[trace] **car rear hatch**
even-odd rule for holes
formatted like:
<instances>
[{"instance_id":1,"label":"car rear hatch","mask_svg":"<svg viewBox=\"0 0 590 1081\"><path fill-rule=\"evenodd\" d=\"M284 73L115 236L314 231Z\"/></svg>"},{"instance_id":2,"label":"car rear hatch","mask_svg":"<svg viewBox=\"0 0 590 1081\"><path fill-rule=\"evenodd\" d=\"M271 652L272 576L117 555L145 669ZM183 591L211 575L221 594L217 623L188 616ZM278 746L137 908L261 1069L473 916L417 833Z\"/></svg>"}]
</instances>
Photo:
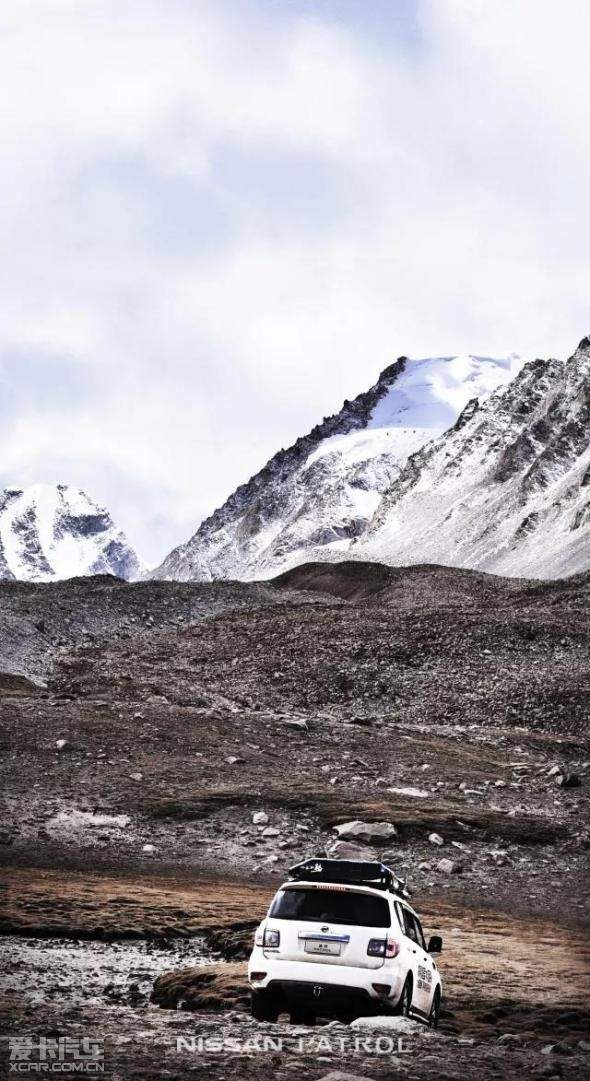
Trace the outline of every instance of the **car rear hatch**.
<instances>
[{"instance_id":1,"label":"car rear hatch","mask_svg":"<svg viewBox=\"0 0 590 1081\"><path fill-rule=\"evenodd\" d=\"M279 931L280 939L277 949L268 952L286 960L377 969L383 966L385 953L384 945L390 926L390 911L387 899L368 889L306 883L289 885L278 892L270 912L266 927Z\"/></svg>"}]
</instances>

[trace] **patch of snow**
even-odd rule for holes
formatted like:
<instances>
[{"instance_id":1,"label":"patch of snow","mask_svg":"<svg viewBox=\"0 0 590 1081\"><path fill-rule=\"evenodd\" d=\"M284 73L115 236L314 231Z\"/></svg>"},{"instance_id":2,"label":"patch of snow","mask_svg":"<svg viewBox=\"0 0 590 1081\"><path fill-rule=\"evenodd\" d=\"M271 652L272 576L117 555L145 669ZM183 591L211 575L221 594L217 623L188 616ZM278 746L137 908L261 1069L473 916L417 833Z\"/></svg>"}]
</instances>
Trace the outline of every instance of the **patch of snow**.
<instances>
[{"instance_id":1,"label":"patch of snow","mask_svg":"<svg viewBox=\"0 0 590 1081\"><path fill-rule=\"evenodd\" d=\"M420 426L444 430L451 426L471 398L485 399L499 387L509 382L525 364L524 358L512 353L509 357L495 358L466 355L409 360L405 370L384 398L379 401L369 421L369 428L381 428L395 425L402 427Z\"/></svg>"},{"instance_id":2,"label":"patch of snow","mask_svg":"<svg viewBox=\"0 0 590 1081\"><path fill-rule=\"evenodd\" d=\"M431 794L427 791L422 789L411 787L394 787L386 789L389 792L398 795L414 798L420 798L427 797Z\"/></svg>"}]
</instances>

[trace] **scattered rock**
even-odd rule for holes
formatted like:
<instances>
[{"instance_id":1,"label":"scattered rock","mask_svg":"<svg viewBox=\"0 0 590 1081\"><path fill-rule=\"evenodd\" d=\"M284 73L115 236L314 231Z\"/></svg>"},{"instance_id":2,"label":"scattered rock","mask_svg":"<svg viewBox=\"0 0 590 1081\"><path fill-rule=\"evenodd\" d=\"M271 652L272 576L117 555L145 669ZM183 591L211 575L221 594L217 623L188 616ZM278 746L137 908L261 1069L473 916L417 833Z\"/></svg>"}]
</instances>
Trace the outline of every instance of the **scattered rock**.
<instances>
[{"instance_id":1,"label":"scattered rock","mask_svg":"<svg viewBox=\"0 0 590 1081\"><path fill-rule=\"evenodd\" d=\"M447 858L442 858L437 864L437 870L446 874L455 874L462 873L463 869L462 864L457 861L451 860Z\"/></svg>"},{"instance_id":2,"label":"scattered rock","mask_svg":"<svg viewBox=\"0 0 590 1081\"><path fill-rule=\"evenodd\" d=\"M444 845L444 841L443 837L439 834L435 832L429 834L428 839L431 844L438 846Z\"/></svg>"},{"instance_id":3,"label":"scattered rock","mask_svg":"<svg viewBox=\"0 0 590 1081\"><path fill-rule=\"evenodd\" d=\"M258 811L253 814L252 819L252 823L255 825L266 825L269 821L269 815L262 811Z\"/></svg>"},{"instance_id":4,"label":"scattered rock","mask_svg":"<svg viewBox=\"0 0 590 1081\"><path fill-rule=\"evenodd\" d=\"M151 843L147 843L142 846L142 852L149 854L154 854L156 850L155 846Z\"/></svg>"},{"instance_id":5,"label":"scattered rock","mask_svg":"<svg viewBox=\"0 0 590 1081\"><path fill-rule=\"evenodd\" d=\"M72 749L72 745L67 739L61 738L56 741L56 749L59 751L68 750Z\"/></svg>"},{"instance_id":6,"label":"scattered rock","mask_svg":"<svg viewBox=\"0 0 590 1081\"><path fill-rule=\"evenodd\" d=\"M581 783L579 776L573 772L572 774L560 774L556 775L555 780L557 785L563 788L570 788L579 787Z\"/></svg>"},{"instance_id":7,"label":"scattered rock","mask_svg":"<svg viewBox=\"0 0 590 1081\"><path fill-rule=\"evenodd\" d=\"M262 830L262 837L266 838L275 837L280 835L280 830L274 827L269 826Z\"/></svg>"},{"instance_id":8,"label":"scattered rock","mask_svg":"<svg viewBox=\"0 0 590 1081\"><path fill-rule=\"evenodd\" d=\"M143 778L143 774L140 772L134 772L129 775L131 780L137 781L141 781Z\"/></svg>"},{"instance_id":9,"label":"scattered rock","mask_svg":"<svg viewBox=\"0 0 590 1081\"><path fill-rule=\"evenodd\" d=\"M302 719L288 718L290 719L284 719L282 722L284 726L297 730L304 731L309 731L308 725L306 721Z\"/></svg>"}]
</instances>

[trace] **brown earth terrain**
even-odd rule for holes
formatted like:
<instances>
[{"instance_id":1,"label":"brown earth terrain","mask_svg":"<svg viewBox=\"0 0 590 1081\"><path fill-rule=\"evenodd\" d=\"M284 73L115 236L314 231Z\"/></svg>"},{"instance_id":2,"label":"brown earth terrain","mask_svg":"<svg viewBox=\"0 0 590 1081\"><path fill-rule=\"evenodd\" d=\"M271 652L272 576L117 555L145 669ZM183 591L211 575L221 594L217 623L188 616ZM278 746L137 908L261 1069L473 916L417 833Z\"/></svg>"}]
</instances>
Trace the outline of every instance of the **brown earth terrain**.
<instances>
[{"instance_id":1,"label":"brown earth terrain","mask_svg":"<svg viewBox=\"0 0 590 1081\"><path fill-rule=\"evenodd\" d=\"M573 1076L585 1070L589 994L588 917L588 715L590 711L590 575L549 583L519 581L436 567L390 569L375 565L303 566L268 584L127 584L103 577L47 585L0 585L0 773L4 807L0 829L1 1034L89 1036L106 1039L106 1065L111 1077L289 1077L304 1069L314 1081L337 1069L368 1078ZM351 1045L355 1030L334 1023L298 1034L284 1021L264 1026L249 1019L244 963L253 928L289 867L308 855L332 850L337 824L351 820L394 822L398 833L385 845L364 846L410 880L412 899L429 931L442 933L445 1009L438 1032L399 1021L409 1053L383 1054ZM250 1042L247 1048L189 1052L175 1040L196 1035ZM258 1047L256 1039L277 1034L287 1043L282 1052ZM341 1041L326 1050L318 1036Z\"/></svg>"}]
</instances>

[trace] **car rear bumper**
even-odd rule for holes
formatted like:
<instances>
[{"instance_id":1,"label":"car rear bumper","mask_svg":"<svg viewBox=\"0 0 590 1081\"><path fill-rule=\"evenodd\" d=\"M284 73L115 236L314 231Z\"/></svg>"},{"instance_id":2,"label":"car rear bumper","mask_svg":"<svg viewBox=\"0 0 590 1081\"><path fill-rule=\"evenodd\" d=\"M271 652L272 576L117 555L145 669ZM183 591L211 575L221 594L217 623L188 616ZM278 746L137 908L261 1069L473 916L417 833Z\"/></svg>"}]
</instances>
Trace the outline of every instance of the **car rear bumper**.
<instances>
[{"instance_id":1,"label":"car rear bumper","mask_svg":"<svg viewBox=\"0 0 590 1081\"><path fill-rule=\"evenodd\" d=\"M394 968L365 969L358 967L286 960L266 957L262 952L254 951L249 964L249 978L252 991L271 989L284 998L296 996L308 996L310 1003L313 997L326 1001L329 996L343 998L358 998L393 1003L399 999L403 984L401 974ZM380 994L372 984L388 985L391 989L388 995ZM265 979L253 981L250 973L265 971ZM320 991L314 995L314 987L319 987Z\"/></svg>"}]
</instances>

